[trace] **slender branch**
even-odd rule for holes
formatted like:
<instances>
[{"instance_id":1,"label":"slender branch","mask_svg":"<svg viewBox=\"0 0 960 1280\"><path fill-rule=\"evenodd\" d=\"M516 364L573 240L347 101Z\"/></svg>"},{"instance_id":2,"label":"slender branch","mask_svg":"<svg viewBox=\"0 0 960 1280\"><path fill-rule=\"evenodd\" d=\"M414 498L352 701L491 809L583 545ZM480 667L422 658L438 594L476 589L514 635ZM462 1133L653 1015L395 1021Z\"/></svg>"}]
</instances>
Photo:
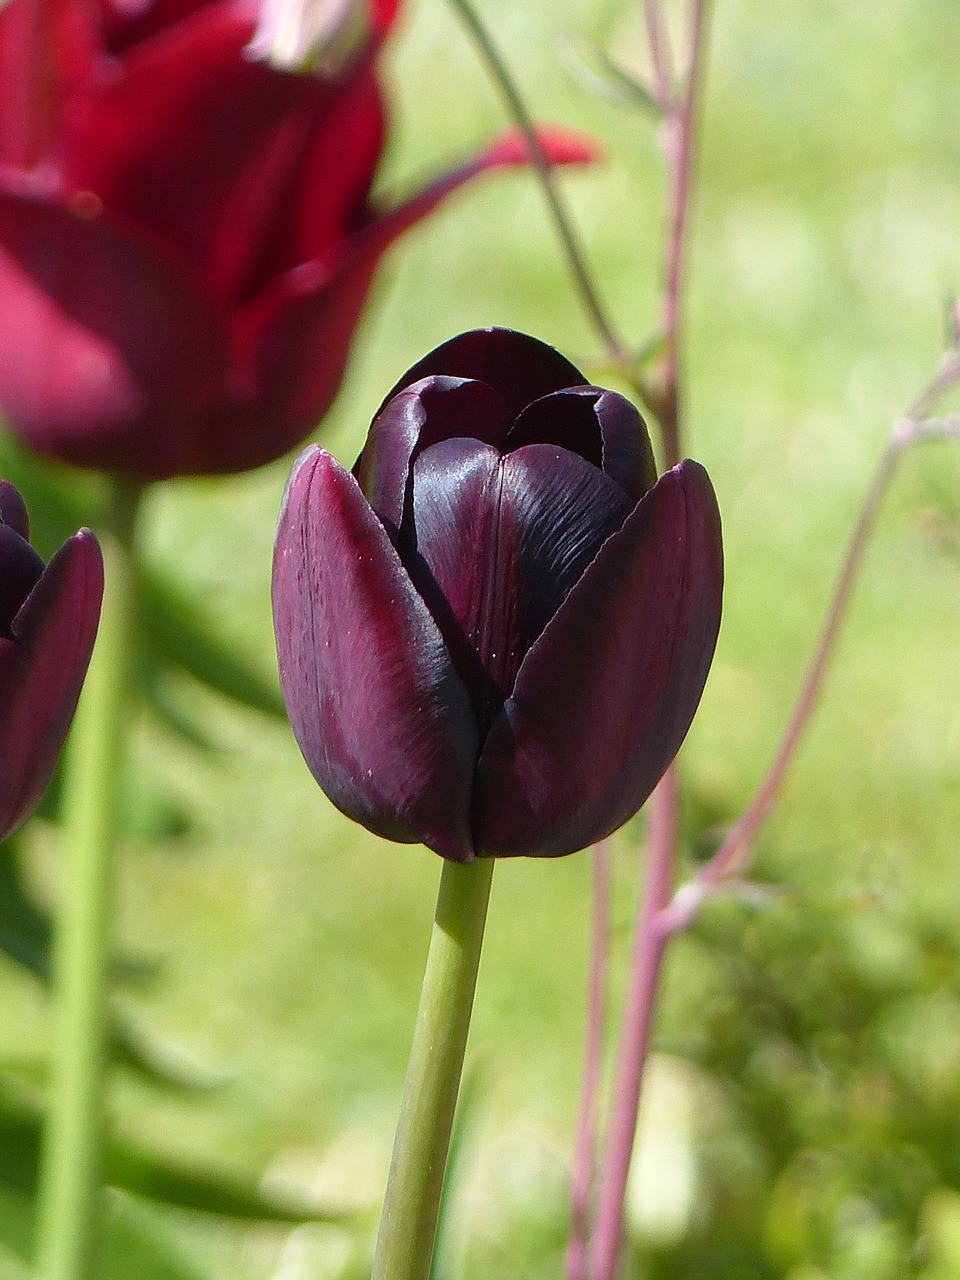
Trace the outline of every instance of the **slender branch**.
<instances>
[{"instance_id":1,"label":"slender branch","mask_svg":"<svg viewBox=\"0 0 960 1280\"><path fill-rule=\"evenodd\" d=\"M647 845L646 891L636 930L614 1090L610 1128L602 1166L595 1219L588 1252L588 1280L613 1280L621 1247L625 1199L644 1072L667 935L660 922L670 896L678 846L679 794L675 767L671 766L651 798ZM664 252L664 289L661 307L661 327L664 345L657 391L646 390L646 399L660 423L666 466L674 466L680 459L682 396L685 384L682 351L685 293L684 289L697 127L697 110L703 74L709 0L689 0L689 61L682 98L665 117L666 151L669 168L668 226ZM655 0L646 6L652 58L661 90L665 73L661 13Z\"/></svg>"},{"instance_id":2,"label":"slender branch","mask_svg":"<svg viewBox=\"0 0 960 1280\"><path fill-rule=\"evenodd\" d=\"M684 389L683 364L683 335L684 291L689 243L689 220L697 129L697 112L703 77L708 6L708 0L691 0L689 21L690 61L681 102L664 120L664 146L669 168L668 226L664 257L664 288L661 309L661 329L664 345L660 368L660 385L652 399L661 428L666 466L674 466L681 458L681 402Z\"/></svg>"},{"instance_id":3,"label":"slender branch","mask_svg":"<svg viewBox=\"0 0 960 1280\"><path fill-rule=\"evenodd\" d=\"M671 59L664 19L660 0L644 0L644 6L647 35L653 73L655 98L663 113L667 114L671 110L673 92Z\"/></svg>"},{"instance_id":4,"label":"slender branch","mask_svg":"<svg viewBox=\"0 0 960 1280\"><path fill-rule=\"evenodd\" d=\"M49 1121L44 1141L38 1211L37 1274L40 1280L90 1280L99 1273L95 1259L101 1206L101 1160L103 1143L108 983L120 777L127 736L128 708L136 630L135 573L133 550L134 527L141 489L115 480L108 526L102 538L105 566L105 590L97 641L68 746L64 808L68 861L53 961L55 1024Z\"/></svg>"},{"instance_id":5,"label":"slender branch","mask_svg":"<svg viewBox=\"0 0 960 1280\"><path fill-rule=\"evenodd\" d=\"M377 1241L372 1280L429 1280L442 1188L474 996L494 862L493 858L482 858L467 866L444 861L434 924Z\"/></svg>"},{"instance_id":6,"label":"slender branch","mask_svg":"<svg viewBox=\"0 0 960 1280\"><path fill-rule=\"evenodd\" d=\"M619 338L594 286L579 239L562 201L557 183L540 146L532 119L517 85L487 30L469 0L448 0L468 31L524 138L565 255L581 304L612 359L620 367L627 371L631 363L630 353Z\"/></svg>"},{"instance_id":7,"label":"slender branch","mask_svg":"<svg viewBox=\"0 0 960 1280\"><path fill-rule=\"evenodd\" d=\"M649 802L647 859L644 898L634 938L630 981L627 994L615 1080L613 1110L600 1180L594 1224L589 1247L588 1280L613 1280L622 1238L625 1196L636 1128L640 1094L667 935L658 924L669 898L677 834L678 799L676 770L671 765Z\"/></svg>"},{"instance_id":8,"label":"slender branch","mask_svg":"<svg viewBox=\"0 0 960 1280\"><path fill-rule=\"evenodd\" d=\"M596 1135L605 1014L610 921L610 849L607 841L599 841L592 850L592 915L587 1010L579 1111L571 1178L571 1233L566 1256L566 1280L584 1280L586 1260L586 1246L596 1153Z\"/></svg>"},{"instance_id":9,"label":"slender branch","mask_svg":"<svg viewBox=\"0 0 960 1280\"><path fill-rule=\"evenodd\" d=\"M705 899L719 886L741 877L749 864L753 839L772 809L798 745L818 699L825 676L877 516L904 453L918 443L947 436L960 437L960 415L917 421L911 415L896 421L870 483L849 538L817 641L789 720L771 762L751 801L716 853L691 882L682 886L665 912L660 926L670 935L689 926ZM960 359L952 352L945 359L938 373L910 408L910 415L926 413L948 388L960 381Z\"/></svg>"}]
</instances>

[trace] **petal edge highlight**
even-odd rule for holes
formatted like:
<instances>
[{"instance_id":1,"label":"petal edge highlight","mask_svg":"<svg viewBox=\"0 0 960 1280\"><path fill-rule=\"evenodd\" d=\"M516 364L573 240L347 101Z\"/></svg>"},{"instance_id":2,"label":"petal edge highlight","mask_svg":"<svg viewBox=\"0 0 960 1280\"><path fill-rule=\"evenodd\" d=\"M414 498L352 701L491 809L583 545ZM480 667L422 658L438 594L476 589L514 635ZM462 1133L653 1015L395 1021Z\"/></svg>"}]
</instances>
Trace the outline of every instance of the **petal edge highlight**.
<instances>
[{"instance_id":1,"label":"petal edge highlight","mask_svg":"<svg viewBox=\"0 0 960 1280\"><path fill-rule=\"evenodd\" d=\"M689 460L667 473L633 511L620 531L609 538L521 665L513 695L489 733L479 761L473 813L474 837L479 856L561 856L575 851L616 830L641 807L681 745L699 702L719 632L722 580L720 521L713 489L703 468ZM609 672L619 673L618 688L610 687Z\"/></svg>"},{"instance_id":2,"label":"petal edge highlight","mask_svg":"<svg viewBox=\"0 0 960 1280\"><path fill-rule=\"evenodd\" d=\"M448 859L465 862L474 858L468 818L478 740L468 698L433 619L403 569L393 545L350 474L325 451L314 445L302 455L288 483L280 516L274 556L273 605L281 684L294 733L310 770L334 805L375 833L400 842L421 841Z\"/></svg>"}]
</instances>

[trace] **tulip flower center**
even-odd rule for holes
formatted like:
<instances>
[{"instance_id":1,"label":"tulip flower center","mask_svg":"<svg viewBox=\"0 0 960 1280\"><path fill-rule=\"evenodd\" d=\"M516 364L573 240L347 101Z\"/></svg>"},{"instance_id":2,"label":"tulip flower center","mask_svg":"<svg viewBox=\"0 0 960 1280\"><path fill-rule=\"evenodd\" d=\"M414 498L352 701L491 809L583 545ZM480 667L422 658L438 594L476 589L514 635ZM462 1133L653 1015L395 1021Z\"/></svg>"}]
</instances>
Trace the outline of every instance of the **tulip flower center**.
<instances>
[{"instance_id":1,"label":"tulip flower center","mask_svg":"<svg viewBox=\"0 0 960 1280\"><path fill-rule=\"evenodd\" d=\"M455 666L470 695L482 739L513 689L523 660L606 539L620 527L634 504L621 487L590 462L555 444L530 444L506 453L476 439L447 439L422 451L413 464L411 507L400 538L400 557L442 632Z\"/></svg>"}]
</instances>

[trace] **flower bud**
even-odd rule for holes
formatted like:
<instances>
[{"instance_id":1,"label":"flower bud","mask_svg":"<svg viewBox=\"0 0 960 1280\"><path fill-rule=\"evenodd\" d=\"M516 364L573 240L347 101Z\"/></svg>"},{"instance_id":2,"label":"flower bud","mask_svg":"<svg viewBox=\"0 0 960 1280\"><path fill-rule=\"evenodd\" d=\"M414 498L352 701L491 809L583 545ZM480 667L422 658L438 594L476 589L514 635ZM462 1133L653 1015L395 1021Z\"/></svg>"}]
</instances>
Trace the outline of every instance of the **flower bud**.
<instances>
[{"instance_id":1,"label":"flower bud","mask_svg":"<svg viewBox=\"0 0 960 1280\"><path fill-rule=\"evenodd\" d=\"M32 813L48 783L74 712L96 636L103 589L103 561L95 536L85 529L68 539L46 566L29 542L29 528L25 506L15 487L0 479L0 839L4 838Z\"/></svg>"},{"instance_id":2,"label":"flower bud","mask_svg":"<svg viewBox=\"0 0 960 1280\"><path fill-rule=\"evenodd\" d=\"M447 858L566 855L613 832L643 804L679 748L699 702L718 634L722 585L721 533L714 493L704 469L688 459L657 480L648 434L636 409L621 396L586 383L577 369L551 348L522 334L496 329L463 334L437 349L404 375L380 409L352 475L318 446L304 452L290 477L279 521L273 572L273 601L281 684L295 736L316 779L336 806L374 832L398 841L421 841Z\"/></svg>"}]
</instances>

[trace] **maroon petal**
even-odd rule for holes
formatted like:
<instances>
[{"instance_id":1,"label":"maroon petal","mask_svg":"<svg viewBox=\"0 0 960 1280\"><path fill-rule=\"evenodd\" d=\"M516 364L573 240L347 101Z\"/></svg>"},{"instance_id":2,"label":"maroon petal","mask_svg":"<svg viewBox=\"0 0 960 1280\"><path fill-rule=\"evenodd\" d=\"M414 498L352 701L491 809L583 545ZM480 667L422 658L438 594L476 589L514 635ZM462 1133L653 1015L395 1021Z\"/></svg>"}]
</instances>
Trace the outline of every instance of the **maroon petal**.
<instances>
[{"instance_id":1,"label":"maroon petal","mask_svg":"<svg viewBox=\"0 0 960 1280\"><path fill-rule=\"evenodd\" d=\"M223 436L236 442L236 453L213 448L208 471L243 470L271 460L296 444L330 407L341 383L352 339L378 261L395 239L466 182L489 169L522 162L522 155L497 143L476 160L443 177L399 207L372 222L326 254L281 275L235 316L232 345L237 369L238 417L223 422ZM437 349L426 362L449 347L454 349L454 363L472 367L443 367L443 360L419 373L409 372L397 385L396 392L433 373L491 382L484 371L524 384L512 389L508 409L513 417L530 398L582 380L581 373L553 349L533 339L498 329L464 335ZM562 137L545 137L548 158L555 163L581 163L594 153L580 140L565 144Z\"/></svg>"},{"instance_id":2,"label":"maroon petal","mask_svg":"<svg viewBox=\"0 0 960 1280\"><path fill-rule=\"evenodd\" d=\"M438 623L471 698L482 735L512 689L522 660L607 537L621 526L633 506L617 484L576 455L554 445L530 445L503 457L496 449L473 440L451 438L423 451L414 463L413 518L400 539L401 557Z\"/></svg>"},{"instance_id":3,"label":"maroon petal","mask_svg":"<svg viewBox=\"0 0 960 1280\"><path fill-rule=\"evenodd\" d=\"M374 832L401 842L421 841L445 857L466 862L474 857L469 828L470 791L478 747L476 730L464 687L455 672L437 626L411 584L384 529L364 499L353 477L322 449L310 447L291 475L280 516L273 569L273 604L281 684L294 733L312 773L335 805Z\"/></svg>"},{"instance_id":4,"label":"maroon petal","mask_svg":"<svg viewBox=\"0 0 960 1280\"><path fill-rule=\"evenodd\" d=\"M436 376L424 380L400 393L389 402L372 424L365 447L354 469L354 473L366 497L394 539L399 532L407 503L411 462L421 451L442 440L463 437L481 441L499 447L510 424L510 417L502 400L488 384L465 379Z\"/></svg>"},{"instance_id":5,"label":"maroon petal","mask_svg":"<svg viewBox=\"0 0 960 1280\"><path fill-rule=\"evenodd\" d=\"M106 48L115 58L137 44L162 34L166 28L188 21L196 13L217 5L228 10L235 7L235 0L94 0L99 11L101 29Z\"/></svg>"},{"instance_id":6,"label":"maroon petal","mask_svg":"<svg viewBox=\"0 0 960 1280\"><path fill-rule=\"evenodd\" d=\"M39 555L12 525L4 521L0 526L0 636L10 636L10 627L15 616L43 573L44 563Z\"/></svg>"},{"instance_id":7,"label":"maroon petal","mask_svg":"<svg viewBox=\"0 0 960 1280\"><path fill-rule=\"evenodd\" d=\"M29 540L29 519L26 506L18 490L6 480L0 479L0 522L10 527L25 540Z\"/></svg>"},{"instance_id":8,"label":"maroon petal","mask_svg":"<svg viewBox=\"0 0 960 1280\"><path fill-rule=\"evenodd\" d=\"M12 637L0 637L0 778L0 839L6 835L31 813L47 784L68 729L91 654L96 633L103 590L103 567L100 549L92 534L83 529L56 553L12 623Z\"/></svg>"},{"instance_id":9,"label":"maroon petal","mask_svg":"<svg viewBox=\"0 0 960 1280\"><path fill-rule=\"evenodd\" d=\"M168 262L90 208L61 206L30 193L3 188L0 178L0 329L5 335L5 358L0 364L0 402L16 432L31 446L69 461L157 478L191 469L196 419L220 393L226 380L223 321L190 281Z\"/></svg>"},{"instance_id":10,"label":"maroon petal","mask_svg":"<svg viewBox=\"0 0 960 1280\"><path fill-rule=\"evenodd\" d=\"M492 386L505 402L512 417L516 417L531 402L551 392L584 384L583 374L552 347L524 334L499 327L467 331L440 345L407 371L386 398L384 404L400 391L423 378L439 374L478 380Z\"/></svg>"},{"instance_id":11,"label":"maroon petal","mask_svg":"<svg viewBox=\"0 0 960 1280\"><path fill-rule=\"evenodd\" d=\"M474 837L478 855L560 856L574 851L614 831L642 805L680 746L699 702L719 630L722 580L722 560L719 515L710 481L700 466L688 460L663 477L600 552L523 661L513 695L490 730L479 761L474 806Z\"/></svg>"},{"instance_id":12,"label":"maroon petal","mask_svg":"<svg viewBox=\"0 0 960 1280\"><path fill-rule=\"evenodd\" d=\"M602 470L619 484L633 501L637 502L657 480L652 448L644 422L634 406L622 396L596 387L575 386L541 397L523 410L507 436L505 448L513 450L531 442L554 443L575 453Z\"/></svg>"},{"instance_id":13,"label":"maroon petal","mask_svg":"<svg viewBox=\"0 0 960 1280\"><path fill-rule=\"evenodd\" d=\"M60 111L69 93L89 73L97 48L93 14L85 0L10 0L0 7L0 165L29 169L42 160L49 160Z\"/></svg>"},{"instance_id":14,"label":"maroon petal","mask_svg":"<svg viewBox=\"0 0 960 1280\"><path fill-rule=\"evenodd\" d=\"M314 258L360 223L374 168L383 145L383 112L369 57L336 82L282 71L244 55L252 31L251 8L241 4L212 4L128 52L111 77L91 80L83 97L76 96L65 122L62 150L66 176L75 189L95 191L108 209L151 231L186 257L205 284L226 306L244 304L278 272Z\"/></svg>"}]
</instances>

